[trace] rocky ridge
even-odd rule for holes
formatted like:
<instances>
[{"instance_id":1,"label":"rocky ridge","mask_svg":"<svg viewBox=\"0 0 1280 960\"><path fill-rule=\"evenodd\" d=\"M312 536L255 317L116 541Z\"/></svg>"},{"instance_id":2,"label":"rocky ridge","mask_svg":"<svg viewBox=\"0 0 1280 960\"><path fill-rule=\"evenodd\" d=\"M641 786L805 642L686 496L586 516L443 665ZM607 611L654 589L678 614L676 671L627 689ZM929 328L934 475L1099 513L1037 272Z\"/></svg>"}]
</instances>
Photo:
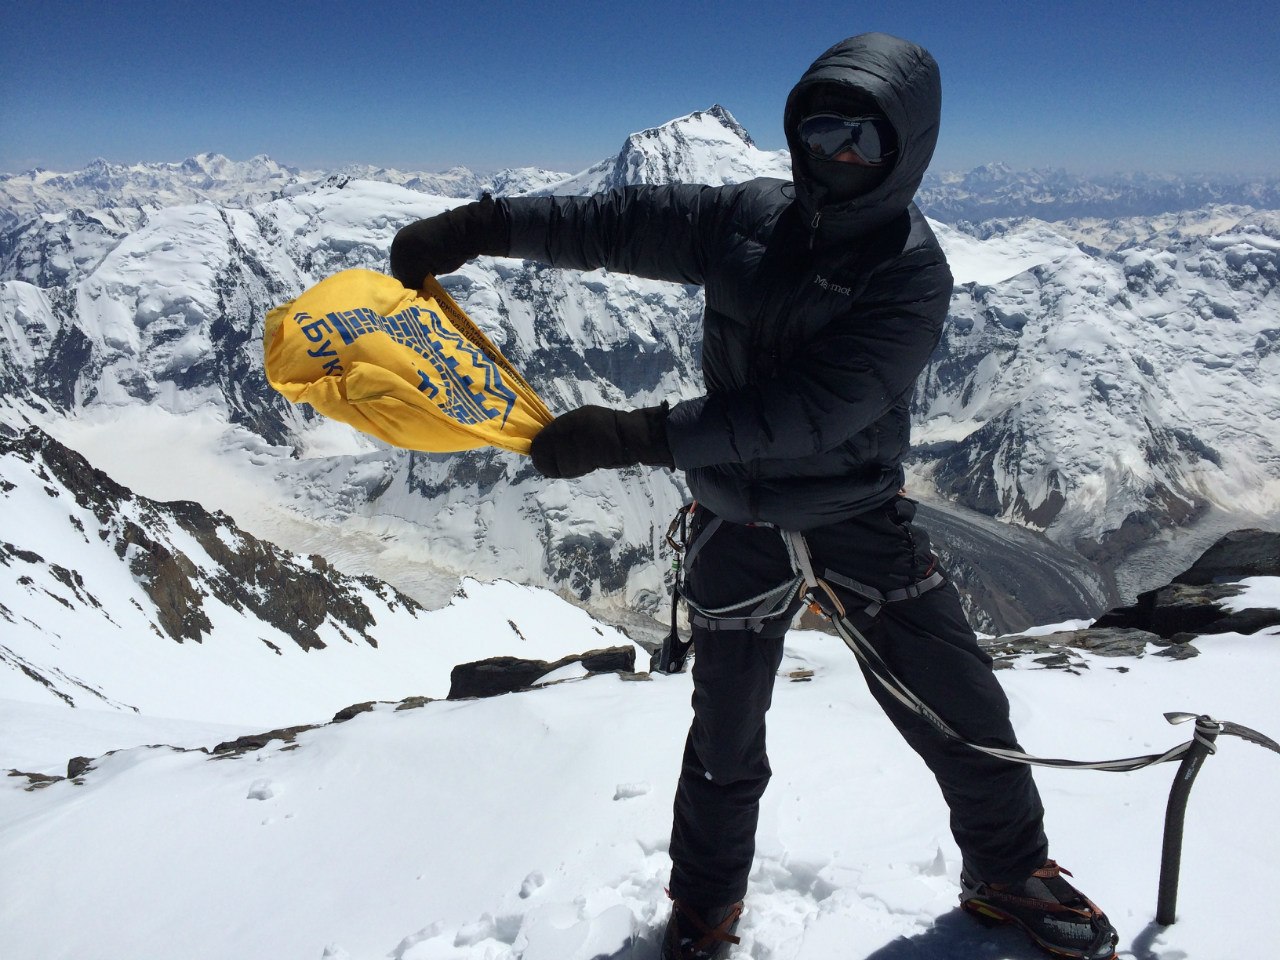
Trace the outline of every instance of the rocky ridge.
<instances>
[{"instance_id":1,"label":"rocky ridge","mask_svg":"<svg viewBox=\"0 0 1280 960\"><path fill-rule=\"evenodd\" d=\"M5 532L21 542L0 541L0 574L9 581L0 604L0 618L12 625L47 630L56 643L57 632L45 622L36 623L37 610L51 602L65 608L86 634L106 627L123 633L140 627L177 643L202 643L214 632L215 607L274 629L305 651L325 648L321 633L376 647L374 607L380 615L399 610L412 618L420 608L416 602L373 577L351 577L337 572L322 556L297 557L238 528L227 514L210 512L191 500L160 503L136 494L33 425L20 433L0 432L0 500L7 515L38 517L33 499L48 497L47 509L66 513L66 533L88 549L75 549L83 568L47 559L41 538L67 539L57 531L10 527ZM111 701L91 684L66 676L52 659L47 664L0 642L0 664L17 669L70 706L83 696ZM105 546L127 573L139 593L124 605L118 590L111 596L98 592L113 579L102 575L94 544ZM280 648L264 637L261 641L279 655Z\"/></svg>"},{"instance_id":2,"label":"rocky ridge","mask_svg":"<svg viewBox=\"0 0 1280 960\"><path fill-rule=\"evenodd\" d=\"M1269 605L1239 607L1224 602L1246 593L1241 581L1253 578L1276 578L1280 583L1280 533L1247 528L1227 534L1167 585L1141 593L1134 604L1112 609L1085 627L1030 636L1017 634L983 640L983 646L996 662L997 669L1012 666L1019 658L1028 657L1045 667L1072 670L1088 668L1074 651L1086 651L1109 658L1142 657L1156 646L1156 655L1181 659L1197 656L1199 644L1212 643L1215 635L1231 633L1250 635L1280 629L1280 609ZM1126 669L1120 661L1115 669Z\"/></svg>"}]
</instances>

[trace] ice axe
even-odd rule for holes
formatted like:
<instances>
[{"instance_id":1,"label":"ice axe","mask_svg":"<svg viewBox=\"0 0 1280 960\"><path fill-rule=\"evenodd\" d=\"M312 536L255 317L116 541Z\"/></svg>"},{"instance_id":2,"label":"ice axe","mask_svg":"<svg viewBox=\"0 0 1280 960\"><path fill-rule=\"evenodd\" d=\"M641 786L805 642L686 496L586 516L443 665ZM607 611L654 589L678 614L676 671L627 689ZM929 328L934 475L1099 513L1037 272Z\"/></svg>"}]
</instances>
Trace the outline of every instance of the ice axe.
<instances>
[{"instance_id":1,"label":"ice axe","mask_svg":"<svg viewBox=\"0 0 1280 960\"><path fill-rule=\"evenodd\" d=\"M1161 926L1175 923L1178 885L1185 813L1190 791L1206 757L1216 752L1215 741L1220 734L1232 735L1259 745L1280 754L1280 744L1263 734L1248 727L1227 721L1218 721L1208 716L1184 712L1172 712L1163 714L1170 724L1177 724L1195 720L1195 730L1191 746L1183 756L1172 786L1166 810L1156 920Z\"/></svg>"}]
</instances>

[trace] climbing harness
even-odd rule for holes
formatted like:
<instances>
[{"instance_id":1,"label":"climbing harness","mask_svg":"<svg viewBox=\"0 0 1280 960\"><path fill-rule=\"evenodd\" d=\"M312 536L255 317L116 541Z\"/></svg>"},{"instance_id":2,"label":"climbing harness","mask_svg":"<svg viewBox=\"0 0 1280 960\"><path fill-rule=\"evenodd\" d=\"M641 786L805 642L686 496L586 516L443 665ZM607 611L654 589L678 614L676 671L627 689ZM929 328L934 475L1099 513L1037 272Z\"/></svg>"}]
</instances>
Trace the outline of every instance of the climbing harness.
<instances>
[{"instance_id":1,"label":"climbing harness","mask_svg":"<svg viewBox=\"0 0 1280 960\"><path fill-rule=\"evenodd\" d=\"M683 506L669 525L666 540L675 551L673 563L674 578L670 630L651 668L663 673L678 673L682 671L692 646L692 636L687 640L681 638L678 626L678 603L683 598L689 611L690 625L712 632L725 631L739 631L761 634L769 624L779 624L798 599L805 584L803 576L799 575L753 597L728 605L717 607L704 606L691 597L685 588L685 576L702 549L723 523L722 519L713 516L697 534L692 542L688 542L688 517L696 508L696 502Z\"/></svg>"},{"instance_id":2,"label":"climbing harness","mask_svg":"<svg viewBox=\"0 0 1280 960\"><path fill-rule=\"evenodd\" d=\"M680 639L676 615L677 602L682 596L690 610L690 623L709 630L743 630L759 633L767 622L787 614L798 595L809 602L810 609L828 619L868 674L898 702L925 721L943 737L981 753L1015 763L1052 768L1128 772L1175 760L1181 761L1167 804L1156 921L1167 926L1175 921L1183 823L1190 789L1206 757L1216 752L1216 738L1222 734L1236 736L1280 754L1280 744L1264 734L1243 725L1185 712L1164 713L1166 720L1173 725L1195 720L1193 738L1164 752L1110 760L1088 761L1037 757L1015 749L985 746L966 739L900 680L852 620L832 584L868 602L861 612L871 620L888 604L913 599L947 582L944 573L932 566L923 579L906 587L883 592L827 568L818 578L806 540L800 532L780 530L794 573L793 579L741 603L709 610L688 597L683 580L692 561L722 522L717 516L706 523L693 544L685 545L688 515L697 504L684 505L668 529L667 541L676 551L671 628L654 666L660 673L680 673L694 641Z\"/></svg>"}]
</instances>

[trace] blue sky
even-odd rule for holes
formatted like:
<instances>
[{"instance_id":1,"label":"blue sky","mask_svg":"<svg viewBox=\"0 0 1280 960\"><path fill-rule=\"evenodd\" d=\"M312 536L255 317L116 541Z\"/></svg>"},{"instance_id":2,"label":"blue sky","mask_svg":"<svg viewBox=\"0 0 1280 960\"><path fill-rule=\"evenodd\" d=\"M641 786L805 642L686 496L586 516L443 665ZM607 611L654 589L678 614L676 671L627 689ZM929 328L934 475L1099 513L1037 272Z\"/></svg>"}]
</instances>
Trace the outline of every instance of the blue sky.
<instances>
[{"instance_id":1,"label":"blue sky","mask_svg":"<svg viewBox=\"0 0 1280 960\"><path fill-rule=\"evenodd\" d=\"M855 33L883 29L930 48L943 69L944 118L934 169L964 169L992 160L1090 173L1127 170L1280 173L1280 4L1257 2L963 2L719 2L555 3L318 2L129 0L0 0L0 171L80 168L97 155L116 162L176 160L207 150L242 159L262 153L289 164L317 170L357 161L428 171L461 164L483 171L531 164L573 172L618 151L627 134L720 102L733 112L764 149L784 146L780 117L788 90L813 59L834 42Z\"/></svg>"}]
</instances>

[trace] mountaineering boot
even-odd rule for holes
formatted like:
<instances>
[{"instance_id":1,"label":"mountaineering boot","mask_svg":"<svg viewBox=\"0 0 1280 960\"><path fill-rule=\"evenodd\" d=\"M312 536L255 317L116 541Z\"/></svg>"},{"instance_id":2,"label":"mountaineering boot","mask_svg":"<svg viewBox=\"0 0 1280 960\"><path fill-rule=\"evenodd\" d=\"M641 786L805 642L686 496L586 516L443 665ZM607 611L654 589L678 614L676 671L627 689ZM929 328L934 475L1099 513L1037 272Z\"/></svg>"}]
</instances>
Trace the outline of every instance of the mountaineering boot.
<instances>
[{"instance_id":1,"label":"mountaineering boot","mask_svg":"<svg viewBox=\"0 0 1280 960\"><path fill-rule=\"evenodd\" d=\"M1118 935L1103 912L1062 877L1071 874L1049 859L1025 881L1009 884L983 883L962 869L960 902L963 908L981 918L1002 923L1012 923L1022 928L1038 946L1053 955L1081 960L1115 960Z\"/></svg>"},{"instance_id":2,"label":"mountaineering boot","mask_svg":"<svg viewBox=\"0 0 1280 960\"><path fill-rule=\"evenodd\" d=\"M743 909L742 901L724 906L703 908L672 898L673 909L664 934L660 960L722 960L728 956L730 946L738 944L741 940L734 935Z\"/></svg>"}]
</instances>

